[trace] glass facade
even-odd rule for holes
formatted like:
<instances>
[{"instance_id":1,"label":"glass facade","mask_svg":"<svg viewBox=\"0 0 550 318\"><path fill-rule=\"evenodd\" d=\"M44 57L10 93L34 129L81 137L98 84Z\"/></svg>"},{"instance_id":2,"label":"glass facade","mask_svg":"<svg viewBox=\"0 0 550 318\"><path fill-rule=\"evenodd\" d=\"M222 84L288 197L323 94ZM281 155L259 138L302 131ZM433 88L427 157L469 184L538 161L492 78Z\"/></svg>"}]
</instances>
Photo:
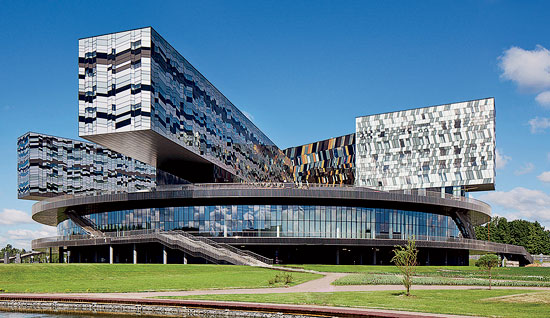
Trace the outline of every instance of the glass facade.
<instances>
[{"instance_id":1,"label":"glass facade","mask_svg":"<svg viewBox=\"0 0 550 318\"><path fill-rule=\"evenodd\" d=\"M459 231L452 218L447 216L422 212L387 209L335 206L285 205L220 205L218 206L196 206L141 209L97 213L84 216L95 225L97 229L106 232L145 229L170 230L181 229L198 235L213 236L299 237L340 238L367 238L406 239L413 236L419 239L428 239L432 237L459 237ZM83 230L69 219L58 224L58 235L86 234Z\"/></svg>"},{"instance_id":2,"label":"glass facade","mask_svg":"<svg viewBox=\"0 0 550 318\"><path fill-rule=\"evenodd\" d=\"M159 172L156 168L95 144L36 133L28 133L18 138L18 197L22 199L40 199L67 194L92 194L98 192L116 192L120 191L131 192L152 189L157 183L157 176Z\"/></svg>"},{"instance_id":3,"label":"glass facade","mask_svg":"<svg viewBox=\"0 0 550 318\"><path fill-rule=\"evenodd\" d=\"M461 187L471 191L494 190L495 174L495 103L494 98L476 100L360 117L356 118L356 185L386 190L400 190L404 189Z\"/></svg>"},{"instance_id":4,"label":"glass facade","mask_svg":"<svg viewBox=\"0 0 550 318\"><path fill-rule=\"evenodd\" d=\"M337 137L300 146L285 149L284 153L292 161L292 174L295 182L303 182L325 184L354 184L355 162L355 133L343 136Z\"/></svg>"},{"instance_id":5,"label":"glass facade","mask_svg":"<svg viewBox=\"0 0 550 318\"><path fill-rule=\"evenodd\" d=\"M189 153L202 157L201 162L207 161L231 174L233 179L218 172L215 179L231 181L290 181L289 161L279 148L234 105L177 51L151 27L108 34L79 40L79 136L163 169L159 163L176 160L175 155L180 150L189 154L177 160L190 160ZM161 148L153 152L159 157L143 156L142 144L148 139L137 137L144 133L154 133L182 148L165 155ZM187 179L184 171L179 171L178 176ZM158 143L150 143L150 147L163 147ZM108 138L101 138L105 135L113 136ZM136 139L128 137L133 135Z\"/></svg>"}]
</instances>

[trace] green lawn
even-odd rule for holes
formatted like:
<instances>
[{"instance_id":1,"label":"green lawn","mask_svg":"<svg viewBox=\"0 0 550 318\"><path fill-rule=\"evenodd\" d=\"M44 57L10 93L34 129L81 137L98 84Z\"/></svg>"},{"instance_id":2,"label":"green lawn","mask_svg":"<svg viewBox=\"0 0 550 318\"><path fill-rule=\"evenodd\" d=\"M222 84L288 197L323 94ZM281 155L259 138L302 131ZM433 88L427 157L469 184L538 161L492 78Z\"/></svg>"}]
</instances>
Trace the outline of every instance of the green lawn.
<instances>
[{"instance_id":1,"label":"green lawn","mask_svg":"<svg viewBox=\"0 0 550 318\"><path fill-rule=\"evenodd\" d=\"M170 265L150 264L144 265L122 264L11 264L7 265L0 265L0 289L6 292L29 292L33 293L46 292L124 292L182 290L224 288L250 288L271 287L268 283L279 271L247 266L219 265ZM317 274L303 273L292 273L294 280L292 286L322 276Z\"/></svg>"},{"instance_id":2,"label":"green lawn","mask_svg":"<svg viewBox=\"0 0 550 318\"><path fill-rule=\"evenodd\" d=\"M362 273L360 274L351 274L341 278L332 283L335 285L403 285L402 275L398 274L378 274ZM465 278L426 276L413 276L412 281L413 285L455 285L478 286L489 286L489 282L488 278L477 278L473 277ZM530 280L519 280L515 279L507 280L498 279L498 280L493 279L492 284L494 286L527 287L550 287L550 281Z\"/></svg>"},{"instance_id":3,"label":"green lawn","mask_svg":"<svg viewBox=\"0 0 550 318\"><path fill-rule=\"evenodd\" d=\"M398 292L392 291L317 293L293 293L283 294L213 295L177 297L181 299L191 299L237 301L272 303L305 304L386 309L390 309L447 314L470 315L496 317L548 317L550 313L550 292L540 292L521 290L415 290L413 286L412 297L407 297ZM517 298L509 295L519 295Z\"/></svg>"},{"instance_id":4,"label":"green lawn","mask_svg":"<svg viewBox=\"0 0 550 318\"><path fill-rule=\"evenodd\" d=\"M486 271L481 270L477 267L473 266L418 266L416 269L417 276L440 277L463 278L487 278L488 276ZM497 268L493 270L493 278L505 280L538 281L550 282L550 267L522 267L512 268ZM291 267L301 268L323 272L365 273L376 274L398 274L400 270L395 266L352 265L287 265Z\"/></svg>"}]
</instances>

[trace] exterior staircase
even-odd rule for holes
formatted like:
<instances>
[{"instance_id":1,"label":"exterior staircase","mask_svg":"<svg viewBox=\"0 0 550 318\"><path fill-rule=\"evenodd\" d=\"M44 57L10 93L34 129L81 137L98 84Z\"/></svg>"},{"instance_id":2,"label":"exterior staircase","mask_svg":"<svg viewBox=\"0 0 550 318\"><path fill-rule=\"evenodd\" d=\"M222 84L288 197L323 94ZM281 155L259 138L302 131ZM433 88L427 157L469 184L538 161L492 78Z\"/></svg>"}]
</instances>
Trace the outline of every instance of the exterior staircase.
<instances>
[{"instance_id":1,"label":"exterior staircase","mask_svg":"<svg viewBox=\"0 0 550 318\"><path fill-rule=\"evenodd\" d=\"M167 232L161 232L155 233L157 237L163 244L172 248L176 248L196 257L200 257L217 264L226 263L236 265L245 265L252 266L269 267L273 264L273 260L252 252L239 249L226 244L220 244L204 237L197 237L183 231L171 231Z\"/></svg>"},{"instance_id":2,"label":"exterior staircase","mask_svg":"<svg viewBox=\"0 0 550 318\"><path fill-rule=\"evenodd\" d=\"M104 237L105 235L104 233L96 229L96 225L91 221L85 218L73 211L68 211L64 213L68 216L68 218L83 229L90 235L94 237Z\"/></svg>"}]
</instances>

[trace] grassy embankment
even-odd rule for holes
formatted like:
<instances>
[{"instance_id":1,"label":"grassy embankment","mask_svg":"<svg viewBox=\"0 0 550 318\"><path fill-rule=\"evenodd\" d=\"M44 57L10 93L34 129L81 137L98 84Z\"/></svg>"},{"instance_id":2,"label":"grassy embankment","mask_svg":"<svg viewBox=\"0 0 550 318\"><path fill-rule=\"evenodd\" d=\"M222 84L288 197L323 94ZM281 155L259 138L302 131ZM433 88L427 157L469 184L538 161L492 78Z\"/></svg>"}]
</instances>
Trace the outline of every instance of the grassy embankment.
<instances>
[{"instance_id":1,"label":"grassy embankment","mask_svg":"<svg viewBox=\"0 0 550 318\"><path fill-rule=\"evenodd\" d=\"M8 265L0 265L0 290L7 292L49 293L64 292L128 292L153 291L208 289L231 288L250 288L273 287L267 282L281 271L245 266L221 265L165 265L149 264L145 265L121 264L12 264ZM303 273L292 273L293 281L290 285L302 283L322 276L317 274Z\"/></svg>"},{"instance_id":2,"label":"grassy embankment","mask_svg":"<svg viewBox=\"0 0 550 318\"><path fill-rule=\"evenodd\" d=\"M522 290L415 290L413 285L412 297L406 297L401 293L393 291L358 292L316 293L261 294L206 295L200 296L177 297L181 299L192 299L238 301L270 303L307 304L384 309L402 310L420 312L497 317L548 317L550 313L550 291L539 292Z\"/></svg>"},{"instance_id":3,"label":"grassy embankment","mask_svg":"<svg viewBox=\"0 0 550 318\"><path fill-rule=\"evenodd\" d=\"M343 265L339 266L333 265L295 265L291 266L314 270L328 272L340 272L353 273L334 282L335 285L401 285L402 281L399 271L395 266L365 266ZM418 266L416 275L413 279L413 285L455 285L488 286L488 272L473 266ZM524 267L520 268L497 268L493 270L493 284L496 286L510 286L515 287L519 286L534 287L550 287L550 268L538 267Z\"/></svg>"}]
</instances>

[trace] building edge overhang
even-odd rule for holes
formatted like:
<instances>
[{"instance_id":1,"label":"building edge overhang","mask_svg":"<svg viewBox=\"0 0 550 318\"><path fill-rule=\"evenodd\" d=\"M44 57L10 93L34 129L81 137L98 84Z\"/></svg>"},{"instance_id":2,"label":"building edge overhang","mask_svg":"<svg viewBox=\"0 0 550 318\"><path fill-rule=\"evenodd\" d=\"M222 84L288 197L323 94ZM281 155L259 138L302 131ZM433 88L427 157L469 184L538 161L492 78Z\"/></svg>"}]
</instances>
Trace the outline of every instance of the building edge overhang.
<instances>
[{"instance_id":1,"label":"building edge overhang","mask_svg":"<svg viewBox=\"0 0 550 318\"><path fill-rule=\"evenodd\" d=\"M384 192L361 187L330 187L324 186L290 187L272 185L224 184L194 184L161 188L155 191L102 194L91 196L66 196L46 200L35 203L32 208L32 219L42 224L54 226L67 218L64 212L72 210L81 215L104 212L134 209L185 206L220 205L258 205L262 204L297 205L349 206L376 208L410 210L452 216L457 212L467 213L473 226L485 223L491 219L491 207L484 202L468 198L451 198L425 194L409 193L404 191L396 192Z\"/></svg>"}]
</instances>

